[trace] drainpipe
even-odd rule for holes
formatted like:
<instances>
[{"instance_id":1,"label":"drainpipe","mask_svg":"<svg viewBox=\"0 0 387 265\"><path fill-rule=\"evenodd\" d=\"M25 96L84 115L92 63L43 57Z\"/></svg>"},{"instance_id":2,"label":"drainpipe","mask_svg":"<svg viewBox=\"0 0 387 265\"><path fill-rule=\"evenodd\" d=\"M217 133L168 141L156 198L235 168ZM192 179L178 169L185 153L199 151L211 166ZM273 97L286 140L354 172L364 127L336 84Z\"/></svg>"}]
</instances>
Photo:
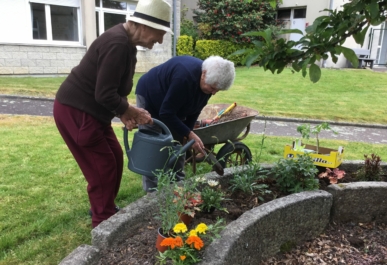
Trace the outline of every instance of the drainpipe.
<instances>
[{"instance_id":1,"label":"drainpipe","mask_svg":"<svg viewBox=\"0 0 387 265\"><path fill-rule=\"evenodd\" d=\"M173 30L174 34L173 39L173 57L177 56L176 55L176 49L177 35L176 37L177 33L177 29L176 31L177 24L176 3L177 0L173 0Z\"/></svg>"},{"instance_id":2,"label":"drainpipe","mask_svg":"<svg viewBox=\"0 0 387 265\"><path fill-rule=\"evenodd\" d=\"M333 6L333 1L335 0L330 0L329 7L330 10L332 10ZM325 68L326 68L326 60L323 60L322 67Z\"/></svg>"}]
</instances>

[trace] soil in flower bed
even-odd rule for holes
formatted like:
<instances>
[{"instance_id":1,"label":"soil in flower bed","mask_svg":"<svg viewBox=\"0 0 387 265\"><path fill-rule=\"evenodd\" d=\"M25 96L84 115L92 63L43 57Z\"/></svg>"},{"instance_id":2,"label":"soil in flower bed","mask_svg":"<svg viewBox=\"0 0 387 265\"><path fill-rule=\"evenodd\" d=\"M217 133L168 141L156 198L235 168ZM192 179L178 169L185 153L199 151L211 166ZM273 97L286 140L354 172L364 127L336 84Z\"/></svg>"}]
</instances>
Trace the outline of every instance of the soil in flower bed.
<instances>
[{"instance_id":1,"label":"soil in flower bed","mask_svg":"<svg viewBox=\"0 0 387 265\"><path fill-rule=\"evenodd\" d=\"M387 264L387 224L357 224L349 223L347 224L331 224L327 229L323 235L300 246L295 247L289 252L284 254L280 254L262 263L262 265L293 264ZM125 240L119 243L118 246L111 249L101 251L101 259L98 264L103 265L109 264L152 265L157 263L155 243L157 236L157 230L160 226L159 220L152 218L143 222L143 226ZM272 193L263 195L259 194L248 195L241 193L232 194L228 191L223 205L229 213L217 210L211 213L197 212L188 228L194 228L198 223L212 224L216 222L217 218L223 218L226 224L235 220L245 212L274 199L289 195L283 193L278 189L273 180L268 179L265 181ZM344 178L339 180L339 183L353 182L357 181L350 174L346 174ZM320 189L325 190L329 183L322 178L320 181ZM263 197L264 201L258 200L258 196ZM387 181L387 177L385 175L382 181ZM227 187L222 187L226 191Z\"/></svg>"}]
</instances>

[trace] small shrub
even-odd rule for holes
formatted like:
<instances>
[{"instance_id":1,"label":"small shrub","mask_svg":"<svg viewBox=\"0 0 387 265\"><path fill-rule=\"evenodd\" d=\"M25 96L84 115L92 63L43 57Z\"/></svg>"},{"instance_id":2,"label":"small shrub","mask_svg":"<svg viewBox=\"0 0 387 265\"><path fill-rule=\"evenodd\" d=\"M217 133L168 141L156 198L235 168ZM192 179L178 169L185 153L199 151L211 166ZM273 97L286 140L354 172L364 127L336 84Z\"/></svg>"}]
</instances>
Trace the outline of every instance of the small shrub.
<instances>
[{"instance_id":1,"label":"small shrub","mask_svg":"<svg viewBox=\"0 0 387 265\"><path fill-rule=\"evenodd\" d=\"M193 45L193 38L190 36L183 36L185 35L178 37L177 46L177 53L179 56L184 55L188 55L193 56L194 52Z\"/></svg>"},{"instance_id":2,"label":"small shrub","mask_svg":"<svg viewBox=\"0 0 387 265\"><path fill-rule=\"evenodd\" d=\"M381 179L381 175L383 175L383 169L382 169L380 164L382 160L381 159L378 155L372 154L371 154L369 158L365 153L364 158L364 164L356 173L356 177L358 180L369 181L377 181Z\"/></svg>"},{"instance_id":3,"label":"small shrub","mask_svg":"<svg viewBox=\"0 0 387 265\"><path fill-rule=\"evenodd\" d=\"M332 170L330 168L326 168L326 171L319 174L318 177L321 178L325 178L329 179L330 184L335 184L337 183L339 179L343 178L346 173L342 170L340 170L337 168L336 168Z\"/></svg>"},{"instance_id":4,"label":"small shrub","mask_svg":"<svg viewBox=\"0 0 387 265\"><path fill-rule=\"evenodd\" d=\"M229 183L230 183L229 189L233 192L240 191L247 194L252 194L255 192L259 192L260 194L269 193L272 191L268 190L268 185L264 184L259 184L259 181L262 181L268 177L262 173L265 172L258 163L252 163L243 167L243 171L235 172L234 176L230 179ZM260 200L263 200L263 198L259 197Z\"/></svg>"},{"instance_id":5,"label":"small shrub","mask_svg":"<svg viewBox=\"0 0 387 265\"><path fill-rule=\"evenodd\" d=\"M225 194L221 190L221 188L218 181L213 180L209 180L207 185L201 190L201 194L203 202L201 206L201 210L205 212L209 212L216 209L221 210L227 212L227 209L223 207L222 206L221 204L224 199Z\"/></svg>"},{"instance_id":6,"label":"small shrub","mask_svg":"<svg viewBox=\"0 0 387 265\"><path fill-rule=\"evenodd\" d=\"M292 193L296 193L309 190L315 190L319 188L319 183L316 177L318 170L314 164L312 159L309 155L305 154L304 155L300 155L295 159L281 159L276 163L274 165L270 171L273 175L280 189L284 192Z\"/></svg>"}]
</instances>

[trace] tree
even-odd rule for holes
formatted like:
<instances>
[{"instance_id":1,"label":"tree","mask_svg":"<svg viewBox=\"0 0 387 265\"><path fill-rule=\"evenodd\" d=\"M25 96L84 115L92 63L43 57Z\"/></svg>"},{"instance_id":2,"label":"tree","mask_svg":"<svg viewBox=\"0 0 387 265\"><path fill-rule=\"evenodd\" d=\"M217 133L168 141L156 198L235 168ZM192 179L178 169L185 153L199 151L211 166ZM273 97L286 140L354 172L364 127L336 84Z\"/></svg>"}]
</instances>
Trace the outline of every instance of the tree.
<instances>
[{"instance_id":1,"label":"tree","mask_svg":"<svg viewBox=\"0 0 387 265\"><path fill-rule=\"evenodd\" d=\"M245 58L244 63L248 66L256 62L266 70L279 74L290 64L293 70L297 72L301 71L303 76L305 77L309 68L309 77L312 82L317 82L321 76L321 71L316 62L322 59L328 59L329 54L335 64L338 59L338 55L342 54L351 62L354 67L358 67L358 60L356 55L353 50L342 46L347 37L353 36L357 44L363 44L366 33L371 25L376 26L386 21L386 16L387 0L353 0L348 3L344 4L342 11L325 9L331 15L318 17L313 24L306 28L306 34L298 41L287 41L279 36L280 34L295 33L304 34L299 30L284 30L275 33L270 28L263 31L253 31L242 34L242 36L249 37L262 37L263 41L254 41L254 48L237 51L234 55L244 54ZM273 6L276 2L273 0L265 0ZM303 47L300 49L294 48L299 45ZM252 0L244 0L248 3Z\"/></svg>"},{"instance_id":2,"label":"tree","mask_svg":"<svg viewBox=\"0 0 387 265\"><path fill-rule=\"evenodd\" d=\"M276 9L268 2L264 0L251 0L248 4L243 0L198 0L198 8L200 9L193 11L197 16L198 27L202 34L202 38L216 40L229 40L237 43L244 42L250 42L259 38L258 37L252 36L241 36L243 33L254 30L263 30L269 27L273 27L274 29L277 24L275 17L276 17Z\"/></svg>"}]
</instances>

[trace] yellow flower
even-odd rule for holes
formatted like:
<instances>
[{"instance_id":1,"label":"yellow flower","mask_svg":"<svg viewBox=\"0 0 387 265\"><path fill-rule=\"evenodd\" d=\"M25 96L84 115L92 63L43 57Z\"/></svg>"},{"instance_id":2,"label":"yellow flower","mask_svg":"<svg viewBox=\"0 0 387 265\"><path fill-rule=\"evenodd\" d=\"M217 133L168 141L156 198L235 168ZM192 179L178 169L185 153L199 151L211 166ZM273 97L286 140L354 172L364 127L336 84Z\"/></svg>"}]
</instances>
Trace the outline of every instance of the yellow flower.
<instances>
[{"instance_id":1,"label":"yellow flower","mask_svg":"<svg viewBox=\"0 0 387 265\"><path fill-rule=\"evenodd\" d=\"M192 230L189 232L189 236L197 236L197 231L196 230Z\"/></svg>"},{"instance_id":2,"label":"yellow flower","mask_svg":"<svg viewBox=\"0 0 387 265\"><path fill-rule=\"evenodd\" d=\"M186 258L186 256L185 255L181 255L180 258L183 262Z\"/></svg>"},{"instance_id":3,"label":"yellow flower","mask_svg":"<svg viewBox=\"0 0 387 265\"><path fill-rule=\"evenodd\" d=\"M205 225L207 224L201 223L199 224L198 224L195 230L196 230L196 232L204 234L206 234L205 232L207 231L208 227Z\"/></svg>"},{"instance_id":4,"label":"yellow flower","mask_svg":"<svg viewBox=\"0 0 387 265\"><path fill-rule=\"evenodd\" d=\"M173 229L174 232L177 233L183 233L187 231L188 230L186 225L183 223L178 223L178 225L177 223Z\"/></svg>"},{"instance_id":5,"label":"yellow flower","mask_svg":"<svg viewBox=\"0 0 387 265\"><path fill-rule=\"evenodd\" d=\"M186 243L192 247L191 245L193 244L195 249L200 250L204 245L203 241L197 236L189 236L186 241Z\"/></svg>"}]
</instances>

